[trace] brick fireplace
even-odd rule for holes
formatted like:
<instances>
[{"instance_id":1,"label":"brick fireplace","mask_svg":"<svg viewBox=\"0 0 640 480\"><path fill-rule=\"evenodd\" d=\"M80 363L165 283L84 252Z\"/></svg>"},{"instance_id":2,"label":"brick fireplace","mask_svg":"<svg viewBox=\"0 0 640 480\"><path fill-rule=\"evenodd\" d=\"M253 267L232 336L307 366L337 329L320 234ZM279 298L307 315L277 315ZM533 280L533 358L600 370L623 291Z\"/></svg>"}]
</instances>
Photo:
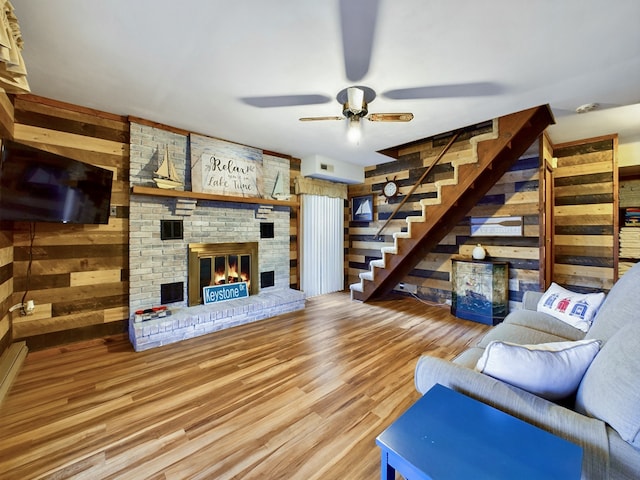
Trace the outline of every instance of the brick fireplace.
<instances>
[{"instance_id":1,"label":"brick fireplace","mask_svg":"<svg viewBox=\"0 0 640 480\"><path fill-rule=\"evenodd\" d=\"M131 195L129 232L130 256L130 338L137 351L290 311L304 308L304 293L289 288L289 236L290 208L286 206L163 197L158 190L158 196ZM158 144L168 145L179 176L185 180L185 190L190 190L189 143L186 136L144 125L131 123L130 185L152 186L153 157ZM213 272L220 257L225 264L225 276L229 277L229 265L235 261L246 262L249 255L251 292L250 297L212 305L200 305L202 264ZM167 305L172 315L146 322L135 322L135 312L162 305L162 292L170 291L172 302ZM264 184L275 181L269 177L271 172L288 170L288 159L264 155ZM190 270L197 270L197 285L190 276ZM263 287L260 282L269 278L269 287ZM237 250L251 245L248 253Z\"/></svg>"}]
</instances>

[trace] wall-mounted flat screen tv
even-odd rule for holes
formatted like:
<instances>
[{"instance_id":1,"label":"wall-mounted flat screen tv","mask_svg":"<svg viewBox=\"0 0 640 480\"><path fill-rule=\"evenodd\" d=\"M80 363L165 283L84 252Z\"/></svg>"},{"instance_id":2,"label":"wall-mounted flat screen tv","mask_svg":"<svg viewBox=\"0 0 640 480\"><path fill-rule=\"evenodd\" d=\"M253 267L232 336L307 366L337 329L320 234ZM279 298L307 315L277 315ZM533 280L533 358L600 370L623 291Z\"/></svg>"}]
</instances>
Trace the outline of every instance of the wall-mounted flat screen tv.
<instances>
[{"instance_id":1,"label":"wall-mounted flat screen tv","mask_svg":"<svg viewBox=\"0 0 640 480\"><path fill-rule=\"evenodd\" d=\"M0 220L68 223L83 224L107 224L109 219L113 172L109 170L8 140L3 140L0 158Z\"/></svg>"}]
</instances>

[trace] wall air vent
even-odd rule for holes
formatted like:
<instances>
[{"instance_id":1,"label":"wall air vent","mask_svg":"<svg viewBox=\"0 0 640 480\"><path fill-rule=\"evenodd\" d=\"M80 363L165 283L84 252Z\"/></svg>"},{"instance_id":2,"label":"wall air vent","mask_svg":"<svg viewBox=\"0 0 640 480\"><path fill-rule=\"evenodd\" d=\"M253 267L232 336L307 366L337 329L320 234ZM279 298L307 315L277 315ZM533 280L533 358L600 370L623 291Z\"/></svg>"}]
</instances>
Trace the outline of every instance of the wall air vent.
<instances>
[{"instance_id":1,"label":"wall air vent","mask_svg":"<svg viewBox=\"0 0 640 480\"><path fill-rule=\"evenodd\" d=\"M161 240L168 240L183 239L183 220L161 220Z\"/></svg>"},{"instance_id":2,"label":"wall air vent","mask_svg":"<svg viewBox=\"0 0 640 480\"><path fill-rule=\"evenodd\" d=\"M267 271L265 272L261 272L260 275L260 287L262 288L271 287L275 285L275 272L273 271Z\"/></svg>"},{"instance_id":3,"label":"wall air vent","mask_svg":"<svg viewBox=\"0 0 640 480\"><path fill-rule=\"evenodd\" d=\"M262 222L264 223L260 223L260 239L275 238L274 223L270 222Z\"/></svg>"},{"instance_id":4,"label":"wall air vent","mask_svg":"<svg viewBox=\"0 0 640 480\"><path fill-rule=\"evenodd\" d=\"M164 305L171 303L182 302L184 299L184 282L176 282L172 283L163 284L160 286L161 290L161 304Z\"/></svg>"},{"instance_id":5,"label":"wall air vent","mask_svg":"<svg viewBox=\"0 0 640 480\"><path fill-rule=\"evenodd\" d=\"M353 164L335 159L316 154L301 158L301 167L300 172L303 177L317 178L318 179L350 184L360 184L364 182L364 166Z\"/></svg>"}]
</instances>

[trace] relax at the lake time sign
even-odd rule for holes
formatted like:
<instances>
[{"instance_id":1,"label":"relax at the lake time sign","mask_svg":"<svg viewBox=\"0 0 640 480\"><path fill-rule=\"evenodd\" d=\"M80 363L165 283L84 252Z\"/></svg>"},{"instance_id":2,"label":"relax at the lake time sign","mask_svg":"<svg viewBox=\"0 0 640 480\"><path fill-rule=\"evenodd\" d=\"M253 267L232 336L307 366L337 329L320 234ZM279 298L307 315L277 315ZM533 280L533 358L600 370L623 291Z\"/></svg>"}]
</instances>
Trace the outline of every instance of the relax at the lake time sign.
<instances>
[{"instance_id":1,"label":"relax at the lake time sign","mask_svg":"<svg viewBox=\"0 0 640 480\"><path fill-rule=\"evenodd\" d=\"M263 155L261 150L199 135L190 134L192 191L230 196L253 197L263 197Z\"/></svg>"}]
</instances>

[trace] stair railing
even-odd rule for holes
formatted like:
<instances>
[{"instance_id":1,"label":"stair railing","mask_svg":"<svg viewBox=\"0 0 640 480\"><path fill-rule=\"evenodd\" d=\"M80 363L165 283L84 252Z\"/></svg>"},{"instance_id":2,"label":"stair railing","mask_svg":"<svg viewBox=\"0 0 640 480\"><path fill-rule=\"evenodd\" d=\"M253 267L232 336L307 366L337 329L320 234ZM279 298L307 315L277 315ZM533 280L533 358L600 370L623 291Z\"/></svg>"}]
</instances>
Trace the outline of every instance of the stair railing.
<instances>
[{"instance_id":1,"label":"stair railing","mask_svg":"<svg viewBox=\"0 0 640 480\"><path fill-rule=\"evenodd\" d=\"M374 239L378 238L382 232L394 218L397 213L399 212L403 205L407 202L409 198L421 184L446 153L456 140L460 134L460 131L456 131L448 143L436 158L416 182L404 197L374 236Z\"/></svg>"}]
</instances>

